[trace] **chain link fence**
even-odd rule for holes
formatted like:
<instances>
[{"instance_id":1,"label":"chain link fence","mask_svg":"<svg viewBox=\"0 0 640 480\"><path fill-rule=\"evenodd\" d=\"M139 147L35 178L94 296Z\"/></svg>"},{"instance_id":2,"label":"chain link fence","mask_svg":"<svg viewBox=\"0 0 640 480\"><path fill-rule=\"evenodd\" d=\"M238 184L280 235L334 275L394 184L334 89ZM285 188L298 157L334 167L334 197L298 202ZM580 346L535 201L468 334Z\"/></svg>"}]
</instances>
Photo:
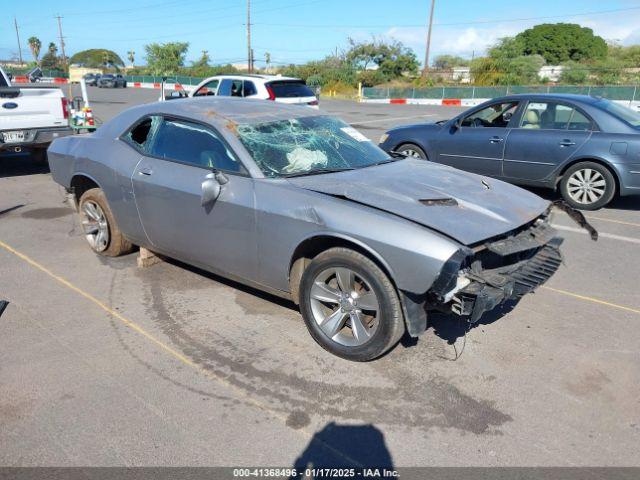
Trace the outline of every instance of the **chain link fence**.
<instances>
[{"instance_id":1,"label":"chain link fence","mask_svg":"<svg viewBox=\"0 0 640 480\"><path fill-rule=\"evenodd\" d=\"M494 87L439 87L417 88L407 87L403 88L391 87L366 87L362 89L363 97L369 99L384 99L395 98L418 99L484 99L522 93L555 93L593 95L615 100L633 101L640 100L640 92L637 86L574 86L558 85L556 86L516 86Z\"/></svg>"},{"instance_id":2,"label":"chain link fence","mask_svg":"<svg viewBox=\"0 0 640 480\"><path fill-rule=\"evenodd\" d=\"M183 85L190 85L194 86L200 83L204 79L199 77L183 76L177 75L179 76L165 76L165 82L170 84L177 83ZM163 78L162 76L138 75L125 75L127 82L134 83L138 82L141 83L161 83Z\"/></svg>"}]
</instances>

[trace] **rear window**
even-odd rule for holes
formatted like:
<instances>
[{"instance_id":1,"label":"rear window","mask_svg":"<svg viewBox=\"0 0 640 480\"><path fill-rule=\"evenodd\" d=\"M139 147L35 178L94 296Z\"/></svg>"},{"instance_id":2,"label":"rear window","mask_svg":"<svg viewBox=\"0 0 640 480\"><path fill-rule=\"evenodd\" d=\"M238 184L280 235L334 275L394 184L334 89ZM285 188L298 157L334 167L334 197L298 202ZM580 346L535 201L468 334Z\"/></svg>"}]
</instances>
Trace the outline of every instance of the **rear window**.
<instances>
[{"instance_id":1,"label":"rear window","mask_svg":"<svg viewBox=\"0 0 640 480\"><path fill-rule=\"evenodd\" d=\"M312 90L302 81L275 81L267 84L273 91L276 98L314 97L315 95Z\"/></svg>"}]
</instances>

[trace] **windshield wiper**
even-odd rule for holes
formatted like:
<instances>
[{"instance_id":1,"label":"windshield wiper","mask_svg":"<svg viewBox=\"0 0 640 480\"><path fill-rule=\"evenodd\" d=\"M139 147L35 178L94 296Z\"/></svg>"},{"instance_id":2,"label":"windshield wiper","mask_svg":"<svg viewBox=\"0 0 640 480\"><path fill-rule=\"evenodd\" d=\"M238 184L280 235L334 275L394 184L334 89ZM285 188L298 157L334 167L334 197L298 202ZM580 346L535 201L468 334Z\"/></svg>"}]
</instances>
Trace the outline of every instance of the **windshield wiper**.
<instances>
[{"instance_id":1,"label":"windshield wiper","mask_svg":"<svg viewBox=\"0 0 640 480\"><path fill-rule=\"evenodd\" d=\"M354 170L354 167L348 167L344 168L324 168L318 169L302 172L298 172L282 175L286 178L299 177L303 176L307 176L319 174L332 173Z\"/></svg>"}]
</instances>

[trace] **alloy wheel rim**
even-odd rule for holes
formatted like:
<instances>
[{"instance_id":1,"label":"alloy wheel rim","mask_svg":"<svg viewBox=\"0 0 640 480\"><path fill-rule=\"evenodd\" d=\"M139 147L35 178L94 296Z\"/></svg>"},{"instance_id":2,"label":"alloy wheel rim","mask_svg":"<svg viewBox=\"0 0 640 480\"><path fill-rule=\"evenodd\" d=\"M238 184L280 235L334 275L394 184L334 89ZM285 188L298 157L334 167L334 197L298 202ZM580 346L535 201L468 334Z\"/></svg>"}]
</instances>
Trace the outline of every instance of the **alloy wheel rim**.
<instances>
[{"instance_id":1,"label":"alloy wheel rim","mask_svg":"<svg viewBox=\"0 0 640 480\"><path fill-rule=\"evenodd\" d=\"M571 198L578 203L583 204L592 204L597 202L604 196L606 189L606 181L603 175L599 171L592 169L586 168L574 172L570 177L567 184L568 193Z\"/></svg>"},{"instance_id":2,"label":"alloy wheel rim","mask_svg":"<svg viewBox=\"0 0 640 480\"><path fill-rule=\"evenodd\" d=\"M406 148L402 150L399 152L407 156L415 158L422 158L422 157L419 152L411 148Z\"/></svg>"},{"instance_id":3,"label":"alloy wheel rim","mask_svg":"<svg viewBox=\"0 0 640 480\"><path fill-rule=\"evenodd\" d=\"M324 335L338 344L351 347L363 345L372 339L379 326L380 308L378 298L368 282L349 268L343 267L335 267L324 270L316 276L309 294L312 313L315 321Z\"/></svg>"},{"instance_id":4,"label":"alloy wheel rim","mask_svg":"<svg viewBox=\"0 0 640 480\"><path fill-rule=\"evenodd\" d=\"M82 207L82 224L85 236L92 249L98 252L102 252L108 247L109 241L109 228L107 219L101 207L95 202L91 201L86 201Z\"/></svg>"}]
</instances>

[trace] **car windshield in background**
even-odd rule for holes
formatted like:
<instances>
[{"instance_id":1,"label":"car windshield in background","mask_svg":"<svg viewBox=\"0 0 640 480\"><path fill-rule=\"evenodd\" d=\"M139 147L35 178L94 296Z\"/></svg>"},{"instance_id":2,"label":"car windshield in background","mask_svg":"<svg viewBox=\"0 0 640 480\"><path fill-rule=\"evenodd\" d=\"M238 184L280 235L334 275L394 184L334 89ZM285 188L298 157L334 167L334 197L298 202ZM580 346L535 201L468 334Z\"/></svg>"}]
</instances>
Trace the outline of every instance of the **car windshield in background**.
<instances>
[{"instance_id":1,"label":"car windshield in background","mask_svg":"<svg viewBox=\"0 0 640 480\"><path fill-rule=\"evenodd\" d=\"M307 97L311 97L315 96L313 92L304 82L296 81L276 81L268 83L268 85L273 91L276 98L286 98Z\"/></svg>"},{"instance_id":2,"label":"car windshield in background","mask_svg":"<svg viewBox=\"0 0 640 480\"><path fill-rule=\"evenodd\" d=\"M110 74L106 74L101 76L102 79L114 79L115 77L114 75Z\"/></svg>"},{"instance_id":3,"label":"car windshield in background","mask_svg":"<svg viewBox=\"0 0 640 480\"><path fill-rule=\"evenodd\" d=\"M593 104L597 107L610 113L614 116L623 121L636 128L640 128L640 113L637 112L618 103L605 99L601 99Z\"/></svg>"},{"instance_id":4,"label":"car windshield in background","mask_svg":"<svg viewBox=\"0 0 640 480\"><path fill-rule=\"evenodd\" d=\"M362 134L339 119L327 116L313 116L308 117L255 124L244 124L237 127L238 137L267 177L277 177L310 174L366 167L389 160L390 157Z\"/></svg>"}]
</instances>

